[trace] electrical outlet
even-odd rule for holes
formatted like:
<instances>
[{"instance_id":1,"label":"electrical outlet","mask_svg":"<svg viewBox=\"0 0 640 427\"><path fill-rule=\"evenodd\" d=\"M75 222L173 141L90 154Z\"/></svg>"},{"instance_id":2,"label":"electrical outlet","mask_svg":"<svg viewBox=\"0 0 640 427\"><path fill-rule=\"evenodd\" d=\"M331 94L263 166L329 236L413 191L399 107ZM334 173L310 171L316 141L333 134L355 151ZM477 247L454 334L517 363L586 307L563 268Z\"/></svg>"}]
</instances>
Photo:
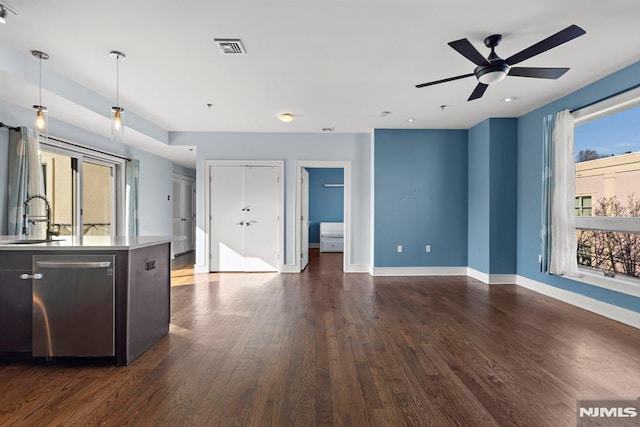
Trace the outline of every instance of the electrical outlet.
<instances>
[{"instance_id":1,"label":"electrical outlet","mask_svg":"<svg viewBox=\"0 0 640 427\"><path fill-rule=\"evenodd\" d=\"M431 245L426 245L426 252L429 253L431 252Z\"/></svg>"},{"instance_id":2,"label":"electrical outlet","mask_svg":"<svg viewBox=\"0 0 640 427\"><path fill-rule=\"evenodd\" d=\"M403 248L402 245L398 245L397 247L397 251L398 253L402 253L403 252Z\"/></svg>"}]
</instances>

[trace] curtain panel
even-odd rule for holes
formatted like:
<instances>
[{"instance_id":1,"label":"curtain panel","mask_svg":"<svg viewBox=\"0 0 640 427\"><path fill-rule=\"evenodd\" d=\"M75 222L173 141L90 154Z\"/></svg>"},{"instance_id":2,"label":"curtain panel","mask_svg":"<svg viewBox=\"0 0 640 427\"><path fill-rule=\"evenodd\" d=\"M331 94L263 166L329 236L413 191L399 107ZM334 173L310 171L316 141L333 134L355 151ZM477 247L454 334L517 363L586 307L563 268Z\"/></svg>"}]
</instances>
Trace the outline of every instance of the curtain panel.
<instances>
[{"instance_id":1,"label":"curtain panel","mask_svg":"<svg viewBox=\"0 0 640 427\"><path fill-rule=\"evenodd\" d=\"M8 193L8 235L19 235L23 233L24 221L24 202L30 196L37 194L44 195L44 179L39 154L39 134L34 130L21 127L19 131L10 131L9 136L9 170ZM29 216L44 216L46 211L44 202L38 199L32 201L29 207ZM46 224L39 222L35 224L27 224L29 233L36 236L45 235Z\"/></svg>"},{"instance_id":2,"label":"curtain panel","mask_svg":"<svg viewBox=\"0 0 640 427\"><path fill-rule=\"evenodd\" d=\"M551 206L547 226L548 239L550 243L549 254L549 273L571 277L578 277L579 273L577 265L577 244L575 230L575 169L574 146L574 120L569 110L557 112L552 130L551 137L552 150L550 150L549 168L551 185L550 192Z\"/></svg>"},{"instance_id":3,"label":"curtain panel","mask_svg":"<svg viewBox=\"0 0 640 427\"><path fill-rule=\"evenodd\" d=\"M140 163L138 159L132 159L126 162L125 170L126 192L126 230L129 236L135 236L139 235L139 221L138 217L139 199L139 177Z\"/></svg>"}]
</instances>

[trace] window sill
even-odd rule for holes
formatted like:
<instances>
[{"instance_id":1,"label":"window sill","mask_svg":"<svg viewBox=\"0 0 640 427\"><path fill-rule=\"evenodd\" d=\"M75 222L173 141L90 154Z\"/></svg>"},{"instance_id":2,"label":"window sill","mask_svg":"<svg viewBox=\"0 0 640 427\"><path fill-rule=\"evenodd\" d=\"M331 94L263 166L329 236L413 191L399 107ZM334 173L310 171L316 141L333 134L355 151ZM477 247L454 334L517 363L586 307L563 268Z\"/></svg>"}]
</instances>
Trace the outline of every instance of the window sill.
<instances>
[{"instance_id":1,"label":"window sill","mask_svg":"<svg viewBox=\"0 0 640 427\"><path fill-rule=\"evenodd\" d=\"M597 273L591 270L583 268L579 268L580 273L580 277L573 279L581 282L606 289L625 294L640 298L640 280L627 277L621 274L617 274L616 277L605 277L601 271Z\"/></svg>"}]
</instances>

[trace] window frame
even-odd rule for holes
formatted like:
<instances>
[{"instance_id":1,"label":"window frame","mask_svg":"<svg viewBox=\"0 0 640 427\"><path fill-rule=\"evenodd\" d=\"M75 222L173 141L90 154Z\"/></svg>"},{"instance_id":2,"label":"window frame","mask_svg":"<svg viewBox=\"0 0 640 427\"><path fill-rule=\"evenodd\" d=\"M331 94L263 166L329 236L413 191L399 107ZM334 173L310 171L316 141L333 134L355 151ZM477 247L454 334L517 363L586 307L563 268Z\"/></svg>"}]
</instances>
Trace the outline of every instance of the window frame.
<instances>
[{"instance_id":1,"label":"window frame","mask_svg":"<svg viewBox=\"0 0 640 427\"><path fill-rule=\"evenodd\" d=\"M82 194L83 186L82 174L84 162L93 163L113 167L113 178L114 190L112 196L112 212L115 224L111 231L111 235L126 235L125 221L126 215L125 182L125 165L126 159L115 155L99 152L94 149L55 138L40 136L40 151L55 153L71 157L74 174L73 185L74 199L76 203L73 214L74 222L72 235L83 236L83 221L81 209L83 205Z\"/></svg>"},{"instance_id":2,"label":"window frame","mask_svg":"<svg viewBox=\"0 0 640 427\"><path fill-rule=\"evenodd\" d=\"M575 127L621 111L640 106L640 86L615 95L572 112ZM618 274L614 277L609 277L595 271L591 268L584 267L578 266L581 276L576 280L595 286L611 290L640 298L640 279ZM613 217L591 216L581 216L575 215L575 231L584 230L607 231L630 233L640 233L640 217ZM587 196L587 194L576 194L576 196Z\"/></svg>"}]
</instances>

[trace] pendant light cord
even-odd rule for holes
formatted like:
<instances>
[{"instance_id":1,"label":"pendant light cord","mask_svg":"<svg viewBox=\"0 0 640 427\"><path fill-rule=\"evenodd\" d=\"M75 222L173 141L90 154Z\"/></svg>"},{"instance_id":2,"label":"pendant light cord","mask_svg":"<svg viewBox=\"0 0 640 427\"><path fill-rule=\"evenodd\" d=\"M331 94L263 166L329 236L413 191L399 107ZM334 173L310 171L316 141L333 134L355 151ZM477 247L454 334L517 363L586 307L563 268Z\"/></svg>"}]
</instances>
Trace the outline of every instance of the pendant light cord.
<instances>
[{"instance_id":1,"label":"pendant light cord","mask_svg":"<svg viewBox=\"0 0 640 427\"><path fill-rule=\"evenodd\" d=\"M42 74L41 69L42 59L42 55L40 55L39 58L39 102L40 108L42 105Z\"/></svg>"},{"instance_id":2,"label":"pendant light cord","mask_svg":"<svg viewBox=\"0 0 640 427\"><path fill-rule=\"evenodd\" d=\"M120 58L118 57L116 57L116 71L117 79L116 98L116 106L119 107L119 64Z\"/></svg>"}]
</instances>

